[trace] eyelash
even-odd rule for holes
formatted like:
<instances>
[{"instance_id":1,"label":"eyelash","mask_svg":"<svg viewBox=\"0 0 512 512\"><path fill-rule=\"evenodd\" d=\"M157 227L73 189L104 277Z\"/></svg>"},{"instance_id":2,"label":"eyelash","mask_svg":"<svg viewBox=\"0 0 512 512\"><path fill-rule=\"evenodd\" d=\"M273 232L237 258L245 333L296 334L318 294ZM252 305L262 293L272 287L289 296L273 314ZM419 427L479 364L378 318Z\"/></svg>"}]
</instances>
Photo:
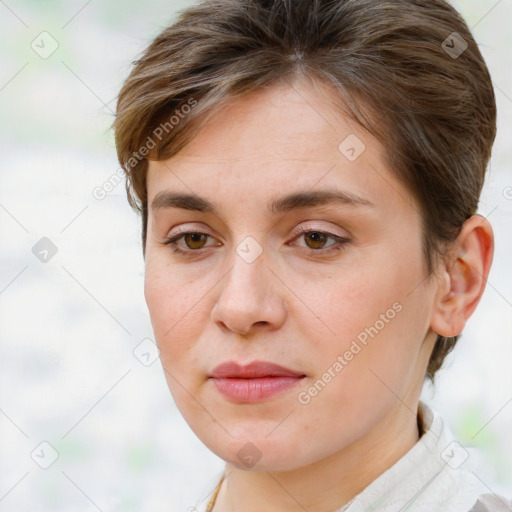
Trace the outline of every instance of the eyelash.
<instances>
[{"instance_id":1,"label":"eyelash","mask_svg":"<svg viewBox=\"0 0 512 512\"><path fill-rule=\"evenodd\" d=\"M335 248L327 250L322 249L306 249L309 253L315 254L320 252L328 255L332 253L344 250L350 241L350 239L325 231L317 229L309 229L300 226L298 235L292 240L295 240L304 234L317 233L321 234L336 241L337 243L342 245ZM186 235L197 234L209 236L208 234L197 230L192 230L180 233L171 237L165 238L163 244L169 246L173 253L183 255L189 257L193 255L192 253L197 253L201 251L201 249L191 249L185 250L180 248L176 243L178 241ZM333 244L330 248L337 244Z\"/></svg>"}]
</instances>

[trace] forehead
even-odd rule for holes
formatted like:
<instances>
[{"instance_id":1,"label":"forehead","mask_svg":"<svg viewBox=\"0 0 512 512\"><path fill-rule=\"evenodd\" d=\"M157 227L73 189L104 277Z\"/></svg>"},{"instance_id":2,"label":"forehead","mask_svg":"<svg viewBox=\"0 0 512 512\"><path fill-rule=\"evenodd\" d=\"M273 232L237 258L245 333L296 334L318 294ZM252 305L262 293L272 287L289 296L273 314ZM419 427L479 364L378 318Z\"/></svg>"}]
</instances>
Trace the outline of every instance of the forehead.
<instances>
[{"instance_id":1,"label":"forehead","mask_svg":"<svg viewBox=\"0 0 512 512\"><path fill-rule=\"evenodd\" d=\"M327 145L337 151L339 143L349 135L357 135L360 139L364 139L369 151L383 153L379 156L385 157L385 153L379 143L354 121L343 115L334 105L340 100L332 88L325 83L315 79L304 78L291 83L284 81L275 83L244 95L231 98L219 108L202 128L198 137L190 143L180 152L180 156L222 161L237 158L259 158L265 160L266 156L271 154L273 159L281 154L282 158L323 162L330 156L325 153Z\"/></svg>"},{"instance_id":2,"label":"forehead","mask_svg":"<svg viewBox=\"0 0 512 512\"><path fill-rule=\"evenodd\" d=\"M275 195L276 192L321 188L342 189L375 203L413 202L408 192L386 166L387 155L384 147L374 137L334 106L337 99L331 89L318 82L303 80L291 84L284 82L261 89L254 93L233 99L213 115L195 138L177 154L165 161L150 161L147 181L149 205L161 190L165 189L188 193L201 191L201 196L209 195L212 201L223 196L223 191L229 190L231 195L228 199L239 201L248 197Z\"/></svg>"}]
</instances>

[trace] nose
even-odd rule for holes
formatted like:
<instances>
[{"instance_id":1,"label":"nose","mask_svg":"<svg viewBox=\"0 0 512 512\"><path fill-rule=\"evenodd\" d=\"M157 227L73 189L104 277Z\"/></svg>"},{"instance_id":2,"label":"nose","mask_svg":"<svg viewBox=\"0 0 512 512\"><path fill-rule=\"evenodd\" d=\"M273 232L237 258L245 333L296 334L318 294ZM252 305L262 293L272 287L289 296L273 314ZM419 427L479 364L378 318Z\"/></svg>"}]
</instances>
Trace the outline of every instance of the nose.
<instances>
[{"instance_id":1,"label":"nose","mask_svg":"<svg viewBox=\"0 0 512 512\"><path fill-rule=\"evenodd\" d=\"M252 332L265 328L272 330L277 329L284 323L286 316L285 298L283 295L286 289L285 285L277 278L275 274L267 265L266 258L261 255L254 261L249 263L235 252L232 267L218 285L219 296L212 310L212 319L221 329L230 331L247 336Z\"/></svg>"}]
</instances>

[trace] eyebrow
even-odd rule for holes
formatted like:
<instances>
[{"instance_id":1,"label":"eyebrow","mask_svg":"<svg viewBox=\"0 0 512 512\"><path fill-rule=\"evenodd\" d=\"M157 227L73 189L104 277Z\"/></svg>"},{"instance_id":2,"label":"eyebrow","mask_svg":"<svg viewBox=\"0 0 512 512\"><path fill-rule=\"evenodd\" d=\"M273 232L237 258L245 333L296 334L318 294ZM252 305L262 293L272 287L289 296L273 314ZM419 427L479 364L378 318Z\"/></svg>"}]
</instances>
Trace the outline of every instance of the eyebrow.
<instances>
[{"instance_id":1,"label":"eyebrow","mask_svg":"<svg viewBox=\"0 0 512 512\"><path fill-rule=\"evenodd\" d=\"M320 190L316 191L300 191L269 201L267 207L269 212L275 214L288 212L292 210L331 204L340 204L352 206L375 206L371 201L346 191ZM172 208L177 208L219 215L215 204L206 199L194 194L182 193L167 191L161 191L156 195L151 204L151 210L155 212L161 209Z\"/></svg>"}]
</instances>

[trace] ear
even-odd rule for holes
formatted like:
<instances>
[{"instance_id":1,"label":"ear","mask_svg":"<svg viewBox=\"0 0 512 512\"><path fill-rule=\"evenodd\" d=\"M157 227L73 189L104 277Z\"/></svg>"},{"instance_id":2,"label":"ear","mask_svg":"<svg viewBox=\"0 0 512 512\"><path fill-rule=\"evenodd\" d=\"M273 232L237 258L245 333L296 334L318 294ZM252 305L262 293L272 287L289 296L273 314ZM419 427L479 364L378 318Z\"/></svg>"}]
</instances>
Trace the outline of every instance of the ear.
<instances>
[{"instance_id":1,"label":"ear","mask_svg":"<svg viewBox=\"0 0 512 512\"><path fill-rule=\"evenodd\" d=\"M485 289L494 253L494 237L492 227L487 219L479 215L474 215L466 220L455 242L448 261L442 265L439 273L440 279L431 318L431 329L439 335L446 337L456 336L461 333L467 321L474 311Z\"/></svg>"}]
</instances>

